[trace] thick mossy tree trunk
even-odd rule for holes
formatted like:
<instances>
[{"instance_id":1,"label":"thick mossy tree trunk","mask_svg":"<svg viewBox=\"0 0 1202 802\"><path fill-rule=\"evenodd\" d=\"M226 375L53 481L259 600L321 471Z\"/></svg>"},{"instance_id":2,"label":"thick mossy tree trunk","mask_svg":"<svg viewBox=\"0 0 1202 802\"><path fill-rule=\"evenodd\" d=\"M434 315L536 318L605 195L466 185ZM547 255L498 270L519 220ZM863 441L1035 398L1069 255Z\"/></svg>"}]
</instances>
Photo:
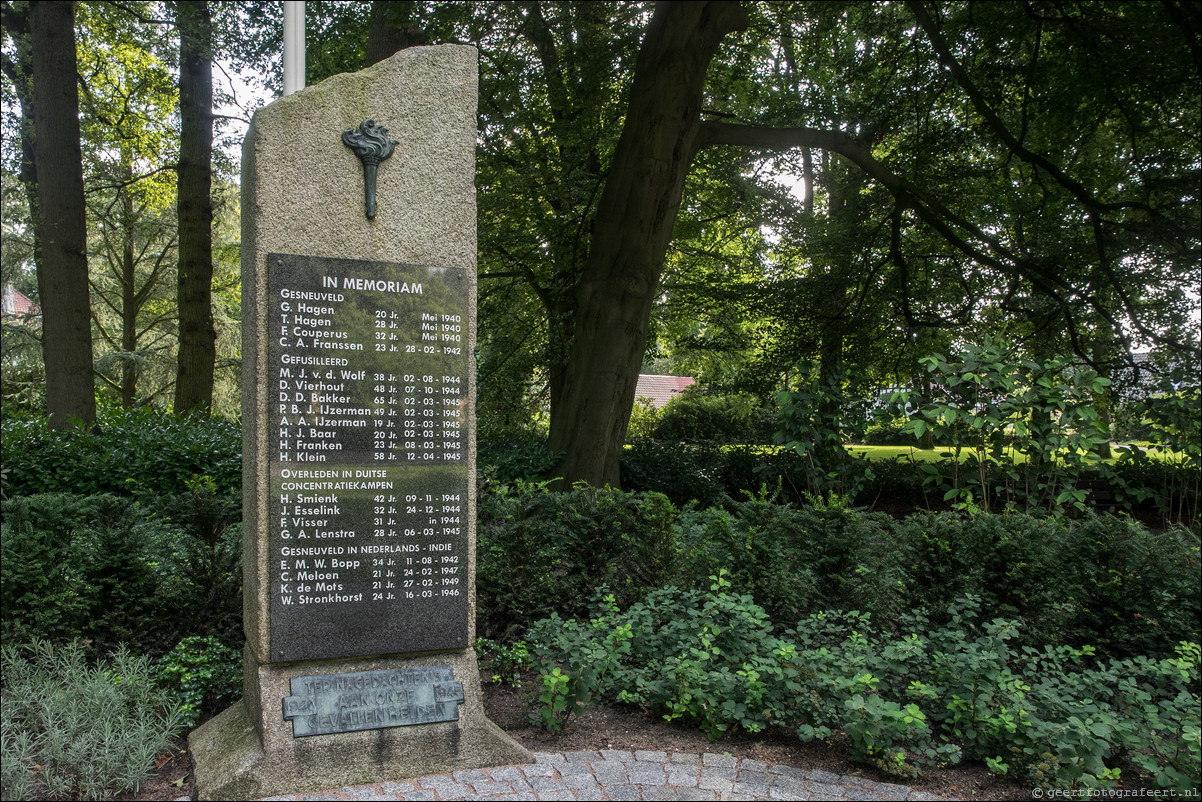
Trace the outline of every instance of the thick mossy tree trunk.
<instances>
[{"instance_id":1,"label":"thick mossy tree trunk","mask_svg":"<svg viewBox=\"0 0 1202 802\"><path fill-rule=\"evenodd\" d=\"M619 462L645 349L649 317L688 172L697 150L702 97L707 68L724 36L749 24L745 10L735 2L675 2L658 5L641 46L625 122L593 224L589 257L576 289L577 311L568 360L552 404L549 448L567 453L556 472L567 484L581 480L595 486L620 486Z\"/></svg>"},{"instance_id":2,"label":"thick mossy tree trunk","mask_svg":"<svg viewBox=\"0 0 1202 802\"><path fill-rule=\"evenodd\" d=\"M43 2L30 4L29 11L33 92L34 151L37 179L37 228L41 254L38 263L38 287L42 316L43 353L47 383L47 410L51 426L65 429L76 419L86 425L94 421L96 415L88 273L86 211L82 175L73 2Z\"/></svg>"},{"instance_id":3,"label":"thick mossy tree trunk","mask_svg":"<svg viewBox=\"0 0 1202 802\"><path fill-rule=\"evenodd\" d=\"M212 312L212 237L211 162L213 133L212 38L209 5L203 1L177 2L177 20L180 36L180 76L179 81L181 116L180 158L178 169L178 282L179 342L174 411L181 413L199 410L207 414L212 404L216 335Z\"/></svg>"}]
</instances>

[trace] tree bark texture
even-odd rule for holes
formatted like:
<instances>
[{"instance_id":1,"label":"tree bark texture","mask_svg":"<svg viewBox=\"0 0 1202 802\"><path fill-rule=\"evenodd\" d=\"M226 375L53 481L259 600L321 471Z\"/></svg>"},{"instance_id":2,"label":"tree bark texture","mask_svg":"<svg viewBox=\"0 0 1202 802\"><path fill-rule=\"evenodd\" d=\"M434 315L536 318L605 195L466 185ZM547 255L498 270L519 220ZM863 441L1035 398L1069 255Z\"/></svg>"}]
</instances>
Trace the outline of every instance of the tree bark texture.
<instances>
[{"instance_id":1,"label":"tree bark texture","mask_svg":"<svg viewBox=\"0 0 1202 802\"><path fill-rule=\"evenodd\" d=\"M33 92L34 156L37 174L37 227L41 253L38 265L39 302L42 310L43 355L47 382L47 411L51 427L64 428L73 425L73 418L90 425L95 420L95 402L87 254L86 206L83 188L73 2L43 2L30 4L30 20Z\"/></svg>"},{"instance_id":2,"label":"tree bark texture","mask_svg":"<svg viewBox=\"0 0 1202 802\"><path fill-rule=\"evenodd\" d=\"M132 197L129 187L133 177L132 160L123 153L122 166L122 179L126 185L120 190L121 196L122 248L121 252L122 326L122 350L127 357L122 364L121 386L120 390L122 407L131 408L137 399L138 366L133 356L137 349L137 322L138 304L136 294L136 262L134 242L134 227L135 217Z\"/></svg>"},{"instance_id":3,"label":"tree bark texture","mask_svg":"<svg viewBox=\"0 0 1202 802\"><path fill-rule=\"evenodd\" d=\"M414 3L410 0L373 0L370 6L367 42L365 51L364 66L370 66L391 56L403 49L426 44L427 38L423 31L417 26L408 23L412 19Z\"/></svg>"},{"instance_id":4,"label":"tree bark texture","mask_svg":"<svg viewBox=\"0 0 1202 802\"><path fill-rule=\"evenodd\" d=\"M212 43L210 16L207 1L178 2L177 19L180 35L180 80L181 134L178 173L178 278L179 342L174 411L181 413L199 410L207 414L212 404L216 336L211 306L212 268L212 238L211 161L213 130Z\"/></svg>"},{"instance_id":5,"label":"tree bark texture","mask_svg":"<svg viewBox=\"0 0 1202 802\"><path fill-rule=\"evenodd\" d=\"M749 24L745 10L736 2L669 2L658 5L641 46L623 130L593 223L590 253L576 290L577 314L562 390L553 408L549 441L551 450L567 452L556 473L567 485L581 480L595 486L620 486L619 462L646 344L648 321L687 175L698 148L702 94L707 68L724 36Z\"/></svg>"},{"instance_id":6,"label":"tree bark texture","mask_svg":"<svg viewBox=\"0 0 1202 802\"><path fill-rule=\"evenodd\" d=\"M17 96L20 108L19 126L21 154L18 178L21 183L28 203L32 225L33 252L35 265L42 263L38 219L37 172L34 152L31 37L28 4L10 4L2 7L1 14L4 29L13 40L14 48L12 54L0 54L3 75L9 80Z\"/></svg>"}]
</instances>

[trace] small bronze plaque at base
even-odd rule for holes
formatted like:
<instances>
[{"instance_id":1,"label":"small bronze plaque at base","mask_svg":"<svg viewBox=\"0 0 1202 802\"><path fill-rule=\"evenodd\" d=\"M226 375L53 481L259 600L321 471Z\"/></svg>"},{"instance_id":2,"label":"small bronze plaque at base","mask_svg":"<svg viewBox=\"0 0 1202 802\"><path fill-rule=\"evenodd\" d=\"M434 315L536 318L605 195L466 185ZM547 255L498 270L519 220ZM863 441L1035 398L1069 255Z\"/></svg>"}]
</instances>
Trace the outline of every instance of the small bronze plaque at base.
<instances>
[{"instance_id":1,"label":"small bronze plaque at base","mask_svg":"<svg viewBox=\"0 0 1202 802\"><path fill-rule=\"evenodd\" d=\"M363 672L295 677L291 679L291 695L282 699L283 719L293 721L293 738L316 735L459 720L459 704L464 701L463 687L455 678L450 664Z\"/></svg>"}]
</instances>

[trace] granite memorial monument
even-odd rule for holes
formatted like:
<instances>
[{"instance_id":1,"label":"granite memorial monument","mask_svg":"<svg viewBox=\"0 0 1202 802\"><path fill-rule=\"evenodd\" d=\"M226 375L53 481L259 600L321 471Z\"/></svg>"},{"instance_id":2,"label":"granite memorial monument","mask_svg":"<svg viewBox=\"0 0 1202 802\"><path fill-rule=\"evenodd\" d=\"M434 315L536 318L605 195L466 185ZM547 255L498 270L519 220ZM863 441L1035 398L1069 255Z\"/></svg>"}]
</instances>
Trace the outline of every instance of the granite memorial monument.
<instances>
[{"instance_id":1,"label":"granite memorial monument","mask_svg":"<svg viewBox=\"0 0 1202 802\"><path fill-rule=\"evenodd\" d=\"M192 733L190 740L199 799L253 798L531 760L528 752L484 717L474 649L474 426L476 50L470 46L410 48L361 72L341 75L274 102L256 113L243 147L242 185L244 566L244 699Z\"/></svg>"}]
</instances>

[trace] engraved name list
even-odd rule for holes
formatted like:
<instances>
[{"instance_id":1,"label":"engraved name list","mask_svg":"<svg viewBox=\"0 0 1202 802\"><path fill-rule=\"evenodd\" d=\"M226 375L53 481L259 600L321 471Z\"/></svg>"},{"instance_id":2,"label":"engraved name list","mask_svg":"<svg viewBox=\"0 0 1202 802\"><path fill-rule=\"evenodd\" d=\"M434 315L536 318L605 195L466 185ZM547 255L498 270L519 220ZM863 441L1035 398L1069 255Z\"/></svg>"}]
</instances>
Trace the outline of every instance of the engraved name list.
<instances>
[{"instance_id":1,"label":"engraved name list","mask_svg":"<svg viewBox=\"0 0 1202 802\"><path fill-rule=\"evenodd\" d=\"M460 269L274 254L268 254L268 291L272 306L268 343L268 435L272 486L270 515L272 654L274 660L315 659L467 647L468 586L467 568L469 360L466 326L469 314L467 276Z\"/></svg>"}]
</instances>

